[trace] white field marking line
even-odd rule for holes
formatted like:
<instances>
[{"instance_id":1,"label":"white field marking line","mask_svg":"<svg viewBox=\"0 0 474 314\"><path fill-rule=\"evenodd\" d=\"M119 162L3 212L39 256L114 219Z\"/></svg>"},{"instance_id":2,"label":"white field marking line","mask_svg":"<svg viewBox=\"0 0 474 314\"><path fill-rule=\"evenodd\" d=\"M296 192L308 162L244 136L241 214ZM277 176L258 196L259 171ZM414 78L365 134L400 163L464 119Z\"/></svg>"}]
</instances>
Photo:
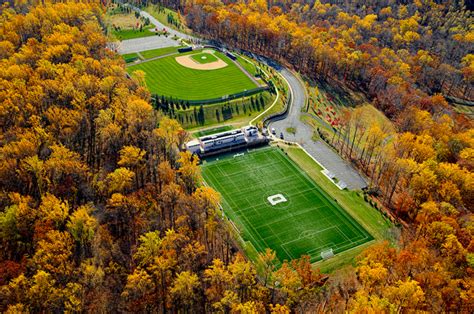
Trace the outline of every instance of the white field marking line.
<instances>
[{"instance_id":1,"label":"white field marking line","mask_svg":"<svg viewBox=\"0 0 474 314\"><path fill-rule=\"evenodd\" d=\"M294 256L289 252L287 250L284 246L286 244L281 239L273 230L273 228L269 227L270 230L273 234L278 240L280 244L279 245L290 258L292 261L294 258Z\"/></svg>"},{"instance_id":2,"label":"white field marking line","mask_svg":"<svg viewBox=\"0 0 474 314\"><path fill-rule=\"evenodd\" d=\"M333 229L336 227L334 226L330 226L330 227L317 231L313 233L312 234L312 235L316 235L316 236L321 233L322 233L331 229ZM296 238L292 240L286 242L287 244L292 243L296 241L304 240L307 237L300 238L302 237L297 237L299 238ZM301 235L302 231L300 234Z\"/></svg>"},{"instance_id":3,"label":"white field marking line","mask_svg":"<svg viewBox=\"0 0 474 314\"><path fill-rule=\"evenodd\" d=\"M317 235L326 231L328 231L332 229L336 229L346 240L341 243L337 244L336 244L332 241L328 243L324 243L324 245L312 250L311 250L306 253L310 254L315 251L322 247L327 247L328 244L331 244L331 247L335 247L337 249L343 249L345 252L344 248L346 247L350 247L349 248L353 246L355 242L354 242L350 239L340 230L338 225L333 225L328 227L314 232L308 233L308 236L317 237ZM285 242L285 245L290 244L296 241L303 240L307 237L303 235L306 231L302 231L299 236L293 240ZM324 220L327 221L327 219L325 216ZM316 229L311 229L311 230L315 230Z\"/></svg>"},{"instance_id":4,"label":"white field marking line","mask_svg":"<svg viewBox=\"0 0 474 314\"><path fill-rule=\"evenodd\" d=\"M342 243L349 241L351 245L352 244L354 243L349 237L345 235L346 234L342 232L338 225L335 226L338 231L338 232L347 240Z\"/></svg>"},{"instance_id":5,"label":"white field marking line","mask_svg":"<svg viewBox=\"0 0 474 314\"><path fill-rule=\"evenodd\" d=\"M263 224L260 226L273 229L273 225L280 223L287 220L291 220L295 222L296 222L294 214L288 213L288 215L286 215L280 219L273 221L270 223ZM319 230L319 231L316 232L320 232L333 227L327 227L329 228ZM308 231L310 230L304 230L306 231L301 231L300 234L304 232ZM309 211L309 210L305 212L305 213ZM313 230L315 229L310 229ZM285 230L286 232L286 229Z\"/></svg>"},{"instance_id":6,"label":"white field marking line","mask_svg":"<svg viewBox=\"0 0 474 314\"><path fill-rule=\"evenodd\" d=\"M297 145L295 146L297 146L301 149L322 168L324 169L322 170L328 170L315 158L305 149L298 143L296 142L293 143ZM335 181L330 180L333 182Z\"/></svg>"},{"instance_id":7,"label":"white field marking line","mask_svg":"<svg viewBox=\"0 0 474 314\"><path fill-rule=\"evenodd\" d=\"M247 226L244 225L244 231L247 230L249 231L245 232L248 237L251 238L252 245L253 245L261 249L265 249L266 248L262 248L261 242L267 247L269 247L266 241L260 235L250 222L246 217L245 215L241 215L233 210L232 210L232 206L229 206L231 209L238 217L239 215L239 220L243 220L245 221ZM222 207L220 203L219 206L221 209L224 215L227 219L232 220L226 216ZM237 205L230 197L230 201L235 205L234 208L238 206ZM253 236L255 235L261 240L260 242ZM211 177L212 175L214 179L216 179L212 174L212 171L211 173ZM226 201L224 196L222 200ZM220 184L216 184L219 185L220 187ZM240 234L240 229L239 232Z\"/></svg>"},{"instance_id":8,"label":"white field marking line","mask_svg":"<svg viewBox=\"0 0 474 314\"><path fill-rule=\"evenodd\" d=\"M339 213L346 218L348 218L349 224L353 227L359 232L363 234L367 233L372 236L363 226L366 223L362 223L352 215L340 205L339 205L345 213ZM323 166L310 154L298 143L294 143L301 149L312 159L321 167L324 169L327 169ZM327 194L326 198L330 196L328 192L326 192L323 188L319 187L319 189L323 192ZM354 225L353 221L357 222L360 226L360 227ZM310 178L311 182L313 182L313 186L315 184L313 179ZM303 173L303 176L309 176L305 173ZM324 197L323 193L321 193L323 197ZM332 180L329 181L333 182ZM340 212L340 210L337 211Z\"/></svg>"},{"instance_id":9,"label":"white field marking line","mask_svg":"<svg viewBox=\"0 0 474 314\"><path fill-rule=\"evenodd\" d=\"M334 256L341 255L339 254L345 253L347 254L356 249L362 246L366 246L365 245L369 246L373 241L375 244L376 240L374 239L370 240L372 241L365 242L353 247L338 253L334 253ZM328 261L323 259L312 263L313 266L315 266L319 264ZM338 249L340 249L339 247Z\"/></svg>"},{"instance_id":10,"label":"white field marking line","mask_svg":"<svg viewBox=\"0 0 474 314\"><path fill-rule=\"evenodd\" d=\"M256 226L253 226L253 225L242 212L235 212L234 210L235 213L247 222L247 225L251 228L247 228L252 232L248 232L248 234L252 239L255 246L262 248L261 241L266 247L270 247L269 246L265 238L264 239L256 229ZM294 259L294 256L289 252L287 250L283 245L287 242L283 242L281 239L273 230L268 224L260 225L263 227L268 227L268 228L278 240L280 243L279 247L280 246L288 256L292 259ZM258 215L258 212L255 207L256 206L250 206L252 207L248 208L254 210ZM260 242L256 241L257 239L253 236L255 235L261 240ZM294 221L294 215L290 213L291 216ZM306 193L305 192L307 191L303 191L299 193L298 194ZM235 205L238 205L233 201L231 202Z\"/></svg>"},{"instance_id":11,"label":"white field marking line","mask_svg":"<svg viewBox=\"0 0 474 314\"><path fill-rule=\"evenodd\" d=\"M268 247L268 244L262 236L261 236L244 215L240 217L242 218L246 221L252 232L247 232L247 236L248 235L254 240L253 243L257 246L261 248L261 244L257 241L255 241L256 239L253 235L253 234L257 235L257 237L261 239L264 244ZM261 226L268 227L275 236L279 239L282 244L283 245L280 245L285 252L293 259L293 255L288 252L284 246L285 244L293 242L297 240L297 239L287 242L281 242L281 239L274 233L272 228L269 225L266 224ZM298 144L303 151L319 164L314 158L310 155ZM336 227L337 229L337 226L333 226L328 228L327 228L320 231L318 233L323 231L329 229ZM288 167L285 163L285 167L291 170L295 167ZM225 217L224 211L221 205L219 203L219 206L221 209ZM295 216L290 212L290 215L293 221ZM271 164L272 168L274 168L273 166L279 163L277 162ZM226 174L225 173L225 177L230 179L228 175ZM307 192L308 191L303 191L299 193L297 194L299 194ZM237 212L233 212L239 216L241 216ZM358 228L355 229L360 232L361 230ZM211 172L211 176L215 179L215 178ZM217 185L219 185L222 189L222 187L218 182ZM324 205L320 207L317 208L321 208L326 206ZM251 209L255 210L253 205ZM231 184L234 180L230 180ZM369 242L365 242L360 245L364 245L362 244L367 243ZM220 167L217 168L221 171ZM226 202L225 198L224 197L224 202ZM365 235L364 239L368 237L366 236ZM230 164L230 161L226 162ZM354 225L351 222L350 225ZM234 205L236 205L234 201ZM338 231L340 232L339 228ZM309 190L310 191L313 189ZM351 243L352 245L352 240Z\"/></svg>"},{"instance_id":12,"label":"white field marking line","mask_svg":"<svg viewBox=\"0 0 474 314\"><path fill-rule=\"evenodd\" d=\"M327 250L328 245L322 245L310 250L309 252L317 252L317 251L321 252L325 250ZM339 248L335 243L331 241L331 242L326 243L331 246L329 247L334 250L335 249L339 249Z\"/></svg>"},{"instance_id":13,"label":"white field marking line","mask_svg":"<svg viewBox=\"0 0 474 314\"><path fill-rule=\"evenodd\" d=\"M246 221L252 232L248 232L248 233L251 237L253 239L254 245L255 247L255 245L261 248L261 249L270 248L267 242L263 239L259 233L250 222L246 217L245 215L242 215L242 218ZM265 247L262 248L262 246L260 242L256 241L256 238L252 235L254 234L262 241L265 246Z\"/></svg>"},{"instance_id":14,"label":"white field marking line","mask_svg":"<svg viewBox=\"0 0 474 314\"><path fill-rule=\"evenodd\" d=\"M304 183L302 182L304 181L299 179L300 175L297 173L293 173L289 175L280 172L277 167L275 167L275 164L272 165L271 164L265 165L265 168L255 168L254 170L267 168L279 173L279 179L274 179L277 181L272 181L271 185L267 183L264 179L260 179L260 177L255 176L256 181L261 182L259 183L264 183L265 186L272 186L276 184L277 183L284 183L288 181L297 181L297 183ZM249 174L249 170L244 169L244 170L230 174L224 174L223 177L232 181L236 181L237 180L232 180L232 178L237 177L242 177L242 175L247 175ZM312 187L305 184L300 184L310 189ZM276 171L273 170L277 169Z\"/></svg>"}]
</instances>

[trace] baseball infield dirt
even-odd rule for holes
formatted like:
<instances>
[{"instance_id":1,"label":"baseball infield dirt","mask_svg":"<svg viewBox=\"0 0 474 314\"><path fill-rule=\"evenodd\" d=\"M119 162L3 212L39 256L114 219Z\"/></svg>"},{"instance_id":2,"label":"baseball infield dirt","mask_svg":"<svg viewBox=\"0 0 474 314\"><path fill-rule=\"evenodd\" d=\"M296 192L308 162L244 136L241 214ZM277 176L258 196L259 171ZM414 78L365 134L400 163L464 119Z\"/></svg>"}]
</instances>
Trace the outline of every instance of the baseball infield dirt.
<instances>
[{"instance_id":1,"label":"baseball infield dirt","mask_svg":"<svg viewBox=\"0 0 474 314\"><path fill-rule=\"evenodd\" d=\"M213 70L223 68L227 66L228 65L224 61L219 58L218 57L218 61L202 64L201 64L197 62L191 58L191 55L186 55L184 56L180 56L175 58L176 61L183 66L193 69L200 70Z\"/></svg>"}]
</instances>

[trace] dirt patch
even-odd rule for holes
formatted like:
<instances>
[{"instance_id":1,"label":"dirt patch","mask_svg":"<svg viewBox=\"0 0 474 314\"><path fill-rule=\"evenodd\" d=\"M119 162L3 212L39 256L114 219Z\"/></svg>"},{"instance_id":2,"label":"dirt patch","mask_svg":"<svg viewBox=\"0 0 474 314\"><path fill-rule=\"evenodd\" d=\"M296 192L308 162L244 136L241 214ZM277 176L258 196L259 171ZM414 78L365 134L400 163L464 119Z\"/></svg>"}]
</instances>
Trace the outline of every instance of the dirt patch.
<instances>
[{"instance_id":1,"label":"dirt patch","mask_svg":"<svg viewBox=\"0 0 474 314\"><path fill-rule=\"evenodd\" d=\"M111 25L115 25L116 27L125 28L130 28L137 27L137 23L142 24L141 20L136 18L134 14L115 14L107 17L109 18L107 19L110 24Z\"/></svg>"},{"instance_id":2,"label":"dirt patch","mask_svg":"<svg viewBox=\"0 0 474 314\"><path fill-rule=\"evenodd\" d=\"M223 59L218 58L218 60L214 62L206 63L202 64L197 62L190 57L193 55L187 55L183 56L179 56L174 59L181 65L192 69L203 70L213 70L223 68L227 66L227 63L222 60ZM209 52L212 53L212 51Z\"/></svg>"}]
</instances>

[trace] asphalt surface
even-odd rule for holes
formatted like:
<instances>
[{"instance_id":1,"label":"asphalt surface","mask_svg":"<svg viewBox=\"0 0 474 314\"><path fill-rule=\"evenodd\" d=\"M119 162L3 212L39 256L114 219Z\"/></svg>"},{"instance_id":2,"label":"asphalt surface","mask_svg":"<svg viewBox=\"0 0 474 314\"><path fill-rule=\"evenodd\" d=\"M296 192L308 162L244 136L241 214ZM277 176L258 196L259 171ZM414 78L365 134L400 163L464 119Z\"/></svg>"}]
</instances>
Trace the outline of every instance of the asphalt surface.
<instances>
[{"instance_id":1,"label":"asphalt surface","mask_svg":"<svg viewBox=\"0 0 474 314\"><path fill-rule=\"evenodd\" d=\"M121 54L131 53L136 52L161 48L175 46L179 46L180 42L171 38L177 36L183 39L190 40L198 40L195 37L182 33L164 25L147 12L142 11L135 7L130 5L133 9L139 12L144 17L149 19L151 23L159 30L166 29L169 33L168 37L162 36L152 36L133 39L125 40L121 41L118 47L118 52Z\"/></svg>"},{"instance_id":2,"label":"asphalt surface","mask_svg":"<svg viewBox=\"0 0 474 314\"><path fill-rule=\"evenodd\" d=\"M300 80L288 69L283 68L278 70L287 81L290 87L292 95L292 101L289 112L285 119L269 123L269 129L274 128L278 138L282 132L285 140L298 143L313 157L340 180L344 182L349 190L358 190L368 185L363 177L347 162L344 160L325 143L319 140L315 141L312 140L314 129L300 120L301 110L305 104L306 96L305 89ZM288 128L293 128L296 130L295 134L286 132Z\"/></svg>"},{"instance_id":3,"label":"asphalt surface","mask_svg":"<svg viewBox=\"0 0 474 314\"><path fill-rule=\"evenodd\" d=\"M347 162L323 142L312 140L314 129L300 120L301 110L305 104L306 96L305 88L297 77L289 70L264 57L252 55L252 57L263 62L279 71L289 84L292 95L292 100L288 115L282 120L269 123L269 128L275 128L278 138L282 132L285 140L299 143L308 153L327 169L335 175L335 177L344 182L349 190L358 190L368 185L363 177ZM179 42L170 38L176 35L181 38L192 41L199 42L198 38L177 31L165 26L148 13L135 8L143 16L149 18L151 23L159 29L165 28L170 34L168 37L161 36L140 38L122 41L118 51L121 53L128 53L179 45ZM285 131L289 128L294 128L296 133L292 134Z\"/></svg>"},{"instance_id":4,"label":"asphalt surface","mask_svg":"<svg viewBox=\"0 0 474 314\"><path fill-rule=\"evenodd\" d=\"M177 41L170 38L172 37L158 36L159 35L155 36L145 37L140 38L125 40L121 42L118 48L118 53L123 54L155 49L174 46L178 46L181 44Z\"/></svg>"}]
</instances>

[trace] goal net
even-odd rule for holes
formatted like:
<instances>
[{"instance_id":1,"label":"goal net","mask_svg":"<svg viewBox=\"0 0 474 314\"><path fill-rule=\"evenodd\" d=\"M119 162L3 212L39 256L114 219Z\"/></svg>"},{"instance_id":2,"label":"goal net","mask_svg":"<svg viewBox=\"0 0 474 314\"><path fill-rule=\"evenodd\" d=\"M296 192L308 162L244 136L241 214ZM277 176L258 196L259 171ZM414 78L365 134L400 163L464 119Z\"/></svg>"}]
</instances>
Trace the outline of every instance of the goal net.
<instances>
[{"instance_id":1,"label":"goal net","mask_svg":"<svg viewBox=\"0 0 474 314\"><path fill-rule=\"evenodd\" d=\"M329 249L329 250L322 251L321 254L322 259L326 259L330 258L334 256L333 249Z\"/></svg>"}]
</instances>

